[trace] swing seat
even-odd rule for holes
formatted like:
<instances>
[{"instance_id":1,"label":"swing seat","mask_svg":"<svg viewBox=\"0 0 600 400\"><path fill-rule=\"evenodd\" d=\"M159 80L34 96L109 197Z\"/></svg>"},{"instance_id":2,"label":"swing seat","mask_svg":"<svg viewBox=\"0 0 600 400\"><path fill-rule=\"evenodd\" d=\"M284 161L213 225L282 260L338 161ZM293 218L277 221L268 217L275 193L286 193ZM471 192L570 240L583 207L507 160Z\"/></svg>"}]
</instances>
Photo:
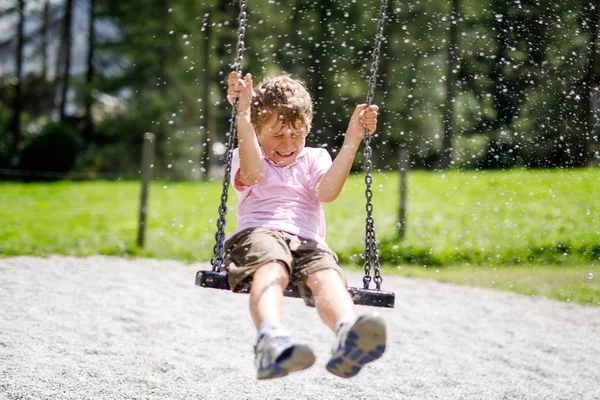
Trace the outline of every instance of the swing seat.
<instances>
[{"instance_id":1,"label":"swing seat","mask_svg":"<svg viewBox=\"0 0 600 400\"><path fill-rule=\"evenodd\" d=\"M395 294L391 292L373 289L369 289L349 287L348 290L355 304L360 305L380 307L393 308L395 303ZM197 271L195 284L202 287L225 290L231 290L227 278L227 273L223 272L207 271ZM289 297L300 298L298 288L294 285L290 284L284 291L284 296ZM239 293L248 293L248 290Z\"/></svg>"}]
</instances>

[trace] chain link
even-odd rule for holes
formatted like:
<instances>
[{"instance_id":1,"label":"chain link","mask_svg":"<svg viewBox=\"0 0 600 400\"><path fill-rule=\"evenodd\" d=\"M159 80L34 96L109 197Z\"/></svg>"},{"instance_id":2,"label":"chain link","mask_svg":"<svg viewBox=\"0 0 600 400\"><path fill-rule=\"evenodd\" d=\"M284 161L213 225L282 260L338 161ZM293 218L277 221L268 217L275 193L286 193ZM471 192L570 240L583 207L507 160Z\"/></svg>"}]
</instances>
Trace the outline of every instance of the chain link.
<instances>
[{"instance_id":1,"label":"chain link","mask_svg":"<svg viewBox=\"0 0 600 400\"><path fill-rule=\"evenodd\" d=\"M371 176L372 162L371 160L372 150L370 146L371 135L365 128L364 143L365 143L364 154L365 181L366 187L365 193L366 197L366 230L364 259L365 259L363 284L365 289L369 289L370 281L374 280L377 290L381 289L381 284L383 280L380 274L380 268L374 222L372 214L373 210L372 197L373 193L371 188L372 182L372 174ZM381 43L383 39L383 31L385 20L388 0L381 0L378 18L377 32L375 38L373 53L373 60L371 65L369 81L369 87L367 95L367 105L372 105L375 90L380 53ZM374 269L374 278L371 277L371 265Z\"/></svg>"},{"instance_id":2,"label":"chain link","mask_svg":"<svg viewBox=\"0 0 600 400\"><path fill-rule=\"evenodd\" d=\"M238 100L236 99L233 106L230 122L230 127L226 155L226 162L225 171L223 179L223 190L221 196L221 203L219 207L219 217L217 223L217 232L215 235L216 242L213 249L214 255L211 260L212 270L216 272L225 270L224 261L224 253L225 231L227 208L228 192L230 184L232 156L237 135L237 129L236 118L238 110ZM247 16L247 0L240 0L239 4L240 10L238 17L238 32L237 53L233 69L241 74L244 46L245 48L244 40L246 28Z\"/></svg>"}]
</instances>

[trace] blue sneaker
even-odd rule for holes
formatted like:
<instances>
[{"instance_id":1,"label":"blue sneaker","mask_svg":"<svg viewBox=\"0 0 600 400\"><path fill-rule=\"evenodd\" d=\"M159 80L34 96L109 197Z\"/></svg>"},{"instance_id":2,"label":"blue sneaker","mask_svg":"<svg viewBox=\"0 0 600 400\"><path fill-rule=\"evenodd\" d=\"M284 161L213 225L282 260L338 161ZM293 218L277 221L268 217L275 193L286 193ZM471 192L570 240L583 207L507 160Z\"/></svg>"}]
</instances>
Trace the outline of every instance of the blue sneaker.
<instances>
[{"instance_id":1,"label":"blue sneaker","mask_svg":"<svg viewBox=\"0 0 600 400\"><path fill-rule=\"evenodd\" d=\"M354 324L345 324L337 331L337 340L332 352L332 356L326 366L327 370L333 374L345 378L349 378L358 374L364 365L373 361L381 357L386 348L386 328L382 317L371 315L365 315L358 318Z\"/></svg>"},{"instance_id":2,"label":"blue sneaker","mask_svg":"<svg viewBox=\"0 0 600 400\"><path fill-rule=\"evenodd\" d=\"M260 335L255 346L255 361L257 369L257 379L271 379L285 376L290 373L307 369L315 363L315 356L311 348L306 345L293 343L292 339L285 331L279 330L271 330Z\"/></svg>"}]
</instances>

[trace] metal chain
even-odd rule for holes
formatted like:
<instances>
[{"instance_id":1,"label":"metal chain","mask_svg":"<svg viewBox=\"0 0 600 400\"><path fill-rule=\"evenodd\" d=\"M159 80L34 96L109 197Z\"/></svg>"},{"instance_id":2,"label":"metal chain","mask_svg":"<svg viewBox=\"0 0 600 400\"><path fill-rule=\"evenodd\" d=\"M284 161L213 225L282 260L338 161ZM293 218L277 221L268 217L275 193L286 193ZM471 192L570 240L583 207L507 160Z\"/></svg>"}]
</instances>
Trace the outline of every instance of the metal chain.
<instances>
[{"instance_id":1,"label":"metal chain","mask_svg":"<svg viewBox=\"0 0 600 400\"><path fill-rule=\"evenodd\" d=\"M365 253L365 267L364 286L367 290L371 281L370 271L372 262L375 274L374 279L377 289L380 289L382 281L380 271L373 215L372 192L371 186L372 182L371 170L372 166L371 158L372 152L370 145L371 135L366 131L364 136L365 148L364 152L365 160L365 177L367 206ZM236 100L233 107L230 123L230 131L226 154L226 163L221 201L219 208L219 218L217 222L217 232L215 236L214 256L211 261L214 271L220 271L224 269L224 244L227 207L228 191L230 183L232 155L237 134L236 118L238 105ZM372 104L376 82L381 43L383 39L383 30L385 19L385 12L387 8L387 0L382 0L380 6L377 31L373 53L373 61L371 66L367 99L367 106ZM240 12L238 18L238 32L237 55L233 68L240 73L243 59L244 41L247 17L247 0L240 0Z\"/></svg>"},{"instance_id":2,"label":"metal chain","mask_svg":"<svg viewBox=\"0 0 600 400\"><path fill-rule=\"evenodd\" d=\"M211 263L213 271L218 272L225 269L224 262L224 253L225 231L227 208L228 192L230 184L232 156L237 135L237 131L236 118L238 110L238 100L236 99L233 106L230 122L230 127L226 155L226 160L225 173L223 179L223 190L221 196L221 203L219 207L219 217L217 223L217 232L215 235L216 242L213 249L214 253ZM246 31L247 14L246 10L247 6L247 0L240 0L239 4L240 10L238 17L238 31L237 54L233 67L237 72L241 74L241 70L243 58L245 30Z\"/></svg>"},{"instance_id":3,"label":"metal chain","mask_svg":"<svg viewBox=\"0 0 600 400\"><path fill-rule=\"evenodd\" d=\"M370 274L372 264L374 268L374 275L373 279L376 285L377 290L381 289L381 284L383 280L380 274L380 268L374 222L372 214L373 210L372 197L373 193L371 188L372 182L372 174L371 176L372 162L371 160L372 150L370 146L371 135L365 128L364 143L365 143L364 154L365 181L366 187L366 213L367 211L366 224L365 251L364 256L365 261L364 270L365 274L363 278L364 288L368 290L372 278ZM380 54L381 43L383 39L383 31L385 20L388 0L381 0L378 18L378 23L373 52L373 60L371 65L367 98L367 106L371 105L373 100Z\"/></svg>"}]
</instances>

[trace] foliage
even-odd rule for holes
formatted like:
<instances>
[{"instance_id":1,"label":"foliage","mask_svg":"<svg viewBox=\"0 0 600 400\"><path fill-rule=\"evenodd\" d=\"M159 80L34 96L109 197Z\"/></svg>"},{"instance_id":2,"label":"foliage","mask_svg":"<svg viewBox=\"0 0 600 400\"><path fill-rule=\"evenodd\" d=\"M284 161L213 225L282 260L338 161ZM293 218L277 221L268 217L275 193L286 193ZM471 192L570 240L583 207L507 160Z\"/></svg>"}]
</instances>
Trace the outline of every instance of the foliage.
<instances>
[{"instance_id":1,"label":"foliage","mask_svg":"<svg viewBox=\"0 0 600 400\"><path fill-rule=\"evenodd\" d=\"M455 131L454 150L455 165L460 168L487 168L577 166L589 161L600 163L597 126L591 140L584 139L586 65L591 55L589 1L568 1L560 4L550 1L460 0L458 60ZM184 179L202 168L202 151L227 140L229 107L224 100L224 78L234 62L237 40L237 3L226 0L161 0L135 1L97 0L95 71L92 89L84 84L83 72L76 76L72 99L78 118L83 111L87 90L91 89L98 107L104 110L93 118L98 125L116 125L125 118L132 130L114 137L115 141L102 141L103 132L84 140L85 160L102 158L120 151L138 151L132 143L139 143L145 130L157 134L157 165L163 169L172 164L171 175ZM287 69L305 80L315 100L316 113L309 144L334 150L341 142L353 105L365 101L379 3L335 0L295 0L287 2L256 0L249 2L243 69L258 78ZM443 125L450 3L431 0L412 2L390 0L375 100L383 109L373 152L378 169L395 169L399 146L409 147L413 167L435 169L439 166ZM34 71L23 78L24 138L28 137L31 122L39 128L53 120L54 100L61 81ZM27 23L34 27L25 39L32 56L26 63L38 62L43 51L40 25L41 11L32 5L26 13ZM48 43L56 43L62 17L60 4L52 3ZM0 94L0 115L11 106L13 91L6 72ZM138 156L131 155L118 161L124 172L137 168ZM123 104L123 110L110 110L101 99L107 95ZM78 168L106 170L106 162L84 162ZM598 98L598 66L592 75L592 102ZM9 143L8 123L0 125L0 142ZM74 0L76 12L88 9L85 0ZM2 56L13 50L9 42L0 45ZM15 19L7 14L2 17L13 24ZM359 155L354 169L359 169L362 160ZM218 161L215 153L210 165Z\"/></svg>"},{"instance_id":2,"label":"foliage","mask_svg":"<svg viewBox=\"0 0 600 400\"><path fill-rule=\"evenodd\" d=\"M24 180L29 181L48 180L52 180L64 178L68 173L75 166L81 147L80 141L75 127L72 123L68 124L55 123L46 126L39 136L33 137L25 147L21 153L18 169L26 172L24 176Z\"/></svg>"}]
</instances>

